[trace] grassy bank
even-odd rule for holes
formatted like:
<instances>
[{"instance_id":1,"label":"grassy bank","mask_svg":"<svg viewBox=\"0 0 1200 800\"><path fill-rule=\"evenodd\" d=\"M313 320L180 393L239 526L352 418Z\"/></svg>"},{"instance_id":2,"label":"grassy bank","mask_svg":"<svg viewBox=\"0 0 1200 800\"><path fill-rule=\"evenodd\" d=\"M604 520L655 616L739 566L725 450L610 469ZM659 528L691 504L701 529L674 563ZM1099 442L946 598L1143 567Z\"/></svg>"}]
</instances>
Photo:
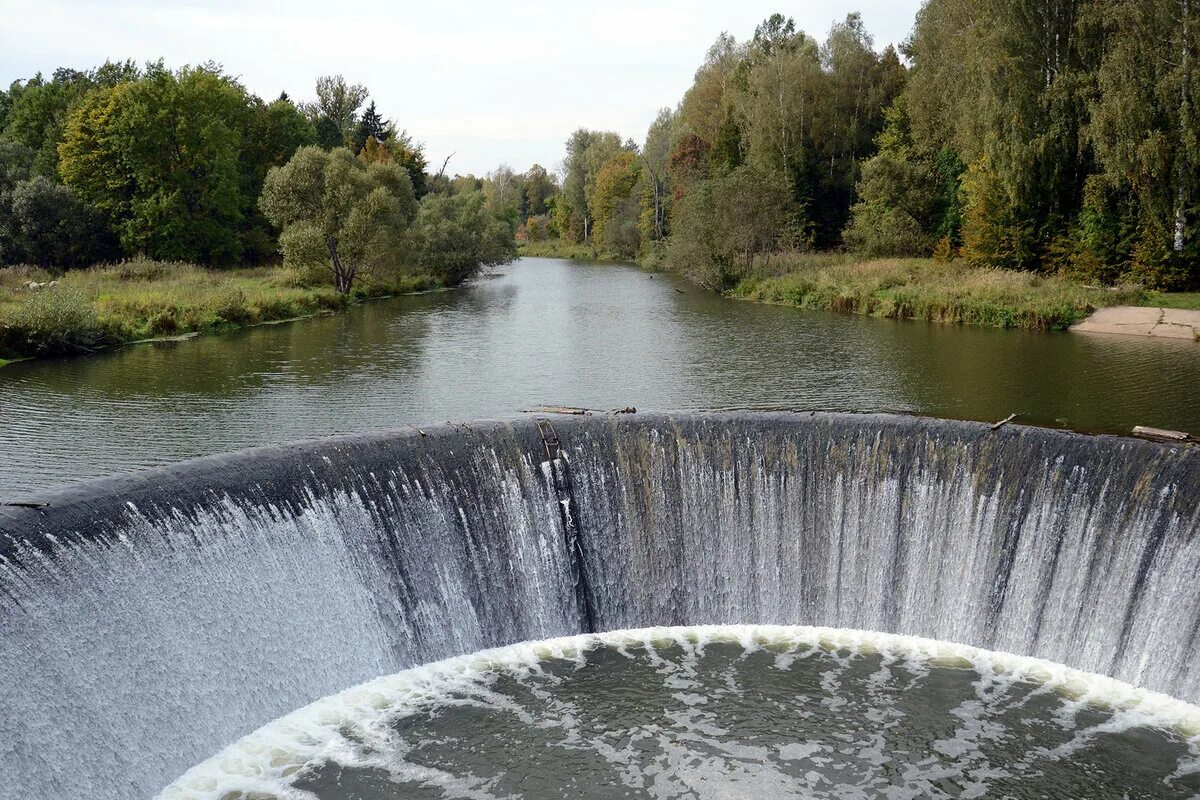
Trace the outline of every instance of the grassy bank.
<instances>
[{"instance_id":1,"label":"grassy bank","mask_svg":"<svg viewBox=\"0 0 1200 800\"><path fill-rule=\"evenodd\" d=\"M735 285L728 294L737 298L815 309L897 318L984 326L1052 330L1065 328L1085 318L1097 307L1116 305L1171 305L1184 308L1200 308L1200 294L1161 295L1134 286L1110 288L1092 287L1060 277L1023 272L971 268L961 261L945 263L929 259L891 259L864 261L843 253L775 257L766 267Z\"/></svg>"},{"instance_id":2,"label":"grassy bank","mask_svg":"<svg viewBox=\"0 0 1200 800\"><path fill-rule=\"evenodd\" d=\"M435 288L437 282L426 276L402 275L362 282L350 298L334 292L323 270L305 271L276 267L214 271L189 264L134 260L66 273L57 278L41 270L24 267L0 268L0 366L12 359L86 352L110 345L152 338L223 331L239 327L338 310L357 299ZM29 283L47 284L30 289Z\"/></svg>"}]
</instances>

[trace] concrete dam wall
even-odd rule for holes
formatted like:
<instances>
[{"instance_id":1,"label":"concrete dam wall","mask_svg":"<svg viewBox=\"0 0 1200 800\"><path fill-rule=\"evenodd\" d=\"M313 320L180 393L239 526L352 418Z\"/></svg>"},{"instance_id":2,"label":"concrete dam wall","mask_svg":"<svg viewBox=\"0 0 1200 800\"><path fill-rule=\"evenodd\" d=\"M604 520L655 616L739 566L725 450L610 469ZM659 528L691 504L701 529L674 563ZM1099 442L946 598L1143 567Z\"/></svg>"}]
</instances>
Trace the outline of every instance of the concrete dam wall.
<instances>
[{"instance_id":1,"label":"concrete dam wall","mask_svg":"<svg viewBox=\"0 0 1200 800\"><path fill-rule=\"evenodd\" d=\"M46 508L0 508L0 798L145 799L195 763L270 720L346 687L420 663L517 641L633 627L719 623L812 624L918 635L1029 655L1104 674L1197 703L1200 694L1200 450L1118 438L887 415L734 413L553 418L561 450L548 450L534 418L361 435L245 451L97 481L44 496Z\"/></svg>"}]
</instances>

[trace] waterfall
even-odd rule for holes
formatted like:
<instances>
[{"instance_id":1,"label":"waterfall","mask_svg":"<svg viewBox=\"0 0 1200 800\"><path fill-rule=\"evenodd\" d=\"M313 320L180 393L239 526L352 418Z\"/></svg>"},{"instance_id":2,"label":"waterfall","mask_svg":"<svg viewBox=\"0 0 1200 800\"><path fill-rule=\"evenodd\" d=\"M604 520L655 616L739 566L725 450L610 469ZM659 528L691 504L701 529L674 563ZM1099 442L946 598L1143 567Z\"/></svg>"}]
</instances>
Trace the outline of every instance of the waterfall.
<instances>
[{"instance_id":1,"label":"waterfall","mask_svg":"<svg viewBox=\"0 0 1200 800\"><path fill-rule=\"evenodd\" d=\"M91 483L51 494L49 508L0 508L0 798L144 799L195 763L265 723L332 692L420 663L527 639L657 625L755 623L822 625L916 635L1048 659L1198 702L1200 683L1200 452L1184 447L1012 426L993 431L979 424L883 415L738 413L555 418L559 449L549 451L534 419L342 437L224 455Z\"/></svg>"}]
</instances>

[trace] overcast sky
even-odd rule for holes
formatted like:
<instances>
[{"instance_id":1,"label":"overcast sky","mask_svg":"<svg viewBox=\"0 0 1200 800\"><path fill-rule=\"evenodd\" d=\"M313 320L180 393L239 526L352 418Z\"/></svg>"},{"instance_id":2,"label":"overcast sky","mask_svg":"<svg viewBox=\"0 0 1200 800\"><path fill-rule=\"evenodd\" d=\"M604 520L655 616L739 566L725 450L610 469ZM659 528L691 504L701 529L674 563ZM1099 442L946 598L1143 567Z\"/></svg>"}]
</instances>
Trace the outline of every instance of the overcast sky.
<instances>
[{"instance_id":1,"label":"overcast sky","mask_svg":"<svg viewBox=\"0 0 1200 800\"><path fill-rule=\"evenodd\" d=\"M820 38L850 11L860 11L879 48L908 36L921 0L832 0L783 3L754 0L610 0L603 2L489 2L485 0L391 0L380 3L297 0L124 0L44 0L35 3L6 0L0 4L0 79L4 84L61 66L84 69L107 60L164 58L170 66L216 60L258 95L270 100L285 90L296 100L311 99L316 76L337 73L368 87L381 112L424 142L431 165L454 151L448 172L485 174L502 161L521 171L536 161L554 171L562 159L564 139L578 126L612 129L640 141L659 108L677 103L713 40L724 30L744 41L760 21L776 10L794 17L799 28Z\"/></svg>"}]
</instances>

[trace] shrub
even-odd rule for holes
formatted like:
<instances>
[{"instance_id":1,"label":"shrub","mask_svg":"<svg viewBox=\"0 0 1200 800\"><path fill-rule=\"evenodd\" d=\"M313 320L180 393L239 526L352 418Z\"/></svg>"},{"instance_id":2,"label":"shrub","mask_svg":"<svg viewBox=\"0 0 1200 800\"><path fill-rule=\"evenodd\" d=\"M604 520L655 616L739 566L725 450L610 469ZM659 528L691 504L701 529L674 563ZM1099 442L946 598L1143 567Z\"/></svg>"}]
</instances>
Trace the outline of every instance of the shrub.
<instances>
[{"instance_id":1,"label":"shrub","mask_svg":"<svg viewBox=\"0 0 1200 800\"><path fill-rule=\"evenodd\" d=\"M38 291L10 311L7 319L0 323L0 341L3 349L15 354L33 356L66 354L90 350L104 340L104 332L95 310L82 293L59 287Z\"/></svg>"}]
</instances>

